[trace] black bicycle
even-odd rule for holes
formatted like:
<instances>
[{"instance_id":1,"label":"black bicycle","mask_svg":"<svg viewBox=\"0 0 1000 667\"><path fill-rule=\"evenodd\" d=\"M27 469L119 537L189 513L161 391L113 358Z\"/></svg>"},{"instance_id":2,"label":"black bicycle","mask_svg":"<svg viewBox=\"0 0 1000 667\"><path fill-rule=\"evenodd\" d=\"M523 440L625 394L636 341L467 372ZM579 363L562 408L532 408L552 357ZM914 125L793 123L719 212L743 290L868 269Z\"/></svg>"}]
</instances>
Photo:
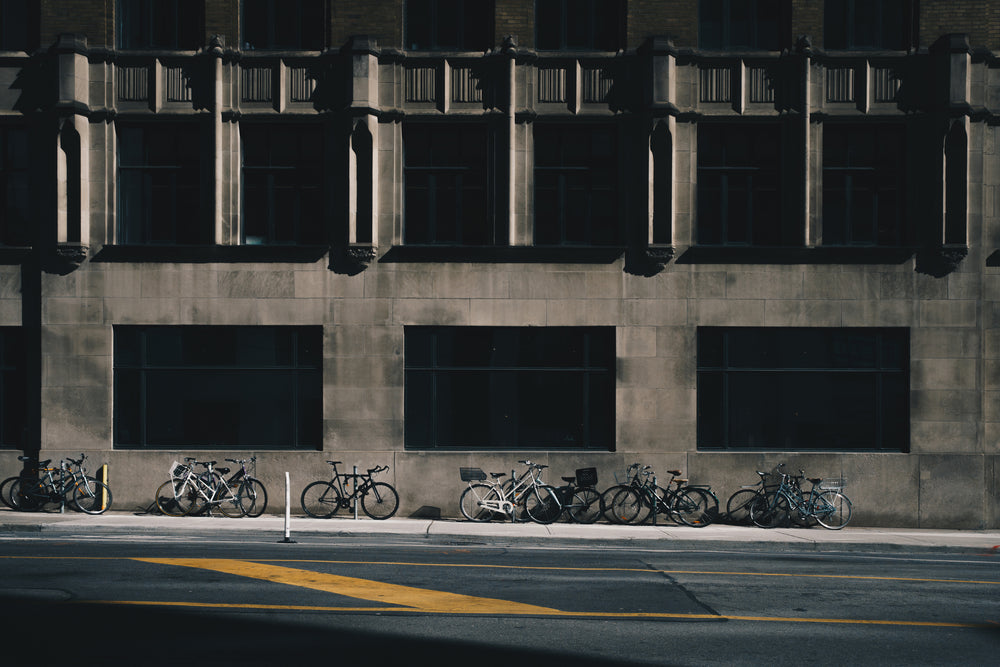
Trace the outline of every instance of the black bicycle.
<instances>
[{"instance_id":1,"label":"black bicycle","mask_svg":"<svg viewBox=\"0 0 1000 667\"><path fill-rule=\"evenodd\" d=\"M560 479L567 483L555 489L557 496L562 507L562 511L574 522L584 524L595 523L603 514L605 509L602 500L602 494L595 489L598 479L596 468L577 468L575 476L564 476Z\"/></svg>"},{"instance_id":2,"label":"black bicycle","mask_svg":"<svg viewBox=\"0 0 1000 667\"><path fill-rule=\"evenodd\" d=\"M334 468L331 480L320 480L307 485L301 495L301 507L308 516L316 518L330 518L340 509L349 509L360 499L361 507L367 516L373 519L382 520L392 517L398 509L399 499L397 491L389 483L373 481L372 476L388 470L389 466L378 466L367 470L367 473L340 473L337 468L341 461L326 461Z\"/></svg>"}]
</instances>

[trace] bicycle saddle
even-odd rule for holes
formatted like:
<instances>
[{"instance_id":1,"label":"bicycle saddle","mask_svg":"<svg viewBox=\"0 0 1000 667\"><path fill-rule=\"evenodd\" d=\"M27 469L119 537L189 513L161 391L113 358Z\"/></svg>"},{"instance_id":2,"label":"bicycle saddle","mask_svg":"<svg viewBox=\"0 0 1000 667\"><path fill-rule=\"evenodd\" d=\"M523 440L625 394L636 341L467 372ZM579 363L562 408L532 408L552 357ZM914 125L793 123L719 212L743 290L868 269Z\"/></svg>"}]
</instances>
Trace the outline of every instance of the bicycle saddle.
<instances>
[{"instance_id":1,"label":"bicycle saddle","mask_svg":"<svg viewBox=\"0 0 1000 667\"><path fill-rule=\"evenodd\" d=\"M226 467L219 467L215 468L215 471L221 474L226 474L230 472L230 468Z\"/></svg>"},{"instance_id":2,"label":"bicycle saddle","mask_svg":"<svg viewBox=\"0 0 1000 667\"><path fill-rule=\"evenodd\" d=\"M500 472L491 472L490 474L494 479L498 479L506 475L506 473Z\"/></svg>"},{"instance_id":3,"label":"bicycle saddle","mask_svg":"<svg viewBox=\"0 0 1000 667\"><path fill-rule=\"evenodd\" d=\"M677 470L668 470L667 472L672 475L677 476L681 475L683 471Z\"/></svg>"},{"instance_id":4,"label":"bicycle saddle","mask_svg":"<svg viewBox=\"0 0 1000 667\"><path fill-rule=\"evenodd\" d=\"M568 484L572 484L575 480L575 476L564 476L560 478Z\"/></svg>"}]
</instances>

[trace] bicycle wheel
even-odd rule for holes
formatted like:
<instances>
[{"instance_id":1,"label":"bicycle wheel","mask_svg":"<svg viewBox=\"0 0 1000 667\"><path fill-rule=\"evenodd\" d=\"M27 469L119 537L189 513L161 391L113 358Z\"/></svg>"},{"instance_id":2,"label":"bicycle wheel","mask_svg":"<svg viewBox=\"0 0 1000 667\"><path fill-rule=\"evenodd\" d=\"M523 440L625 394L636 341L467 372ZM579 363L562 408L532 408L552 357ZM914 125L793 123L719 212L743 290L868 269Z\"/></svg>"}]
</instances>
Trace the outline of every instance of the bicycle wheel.
<instances>
[{"instance_id":1,"label":"bicycle wheel","mask_svg":"<svg viewBox=\"0 0 1000 667\"><path fill-rule=\"evenodd\" d=\"M217 506L223 515L230 518L240 518L246 515L240 496L238 494L239 487L232 489L219 478L214 492L212 505Z\"/></svg>"},{"instance_id":2,"label":"bicycle wheel","mask_svg":"<svg viewBox=\"0 0 1000 667\"><path fill-rule=\"evenodd\" d=\"M531 521L541 524L550 524L556 521L562 514L562 506L559 501L555 488L547 485L540 485L532 488L524 493L524 505L527 516Z\"/></svg>"},{"instance_id":3,"label":"bicycle wheel","mask_svg":"<svg viewBox=\"0 0 1000 667\"><path fill-rule=\"evenodd\" d=\"M789 511L787 499L782 495L761 495L750 505L750 513L751 521L759 527L766 528L780 527L787 524Z\"/></svg>"},{"instance_id":4,"label":"bicycle wheel","mask_svg":"<svg viewBox=\"0 0 1000 667\"><path fill-rule=\"evenodd\" d=\"M706 490L694 487L681 488L674 496L671 503L672 516L676 517L679 522L690 527L703 527L709 525L712 521L712 497Z\"/></svg>"},{"instance_id":5,"label":"bicycle wheel","mask_svg":"<svg viewBox=\"0 0 1000 667\"><path fill-rule=\"evenodd\" d=\"M844 495L833 490L822 492L816 500L815 507L815 517L819 524L828 529L835 530L843 528L850 521L852 514L852 502Z\"/></svg>"},{"instance_id":6,"label":"bicycle wheel","mask_svg":"<svg viewBox=\"0 0 1000 667\"><path fill-rule=\"evenodd\" d=\"M178 507L175 497L175 485L180 484L175 480L168 480L159 486L154 495L154 500L156 505L160 512L168 516L183 516L184 512Z\"/></svg>"},{"instance_id":7,"label":"bicycle wheel","mask_svg":"<svg viewBox=\"0 0 1000 667\"><path fill-rule=\"evenodd\" d=\"M374 482L366 489L361 498L361 505L364 512L372 519L383 520L391 518L397 511L399 504L398 492L389 484L384 482Z\"/></svg>"},{"instance_id":8,"label":"bicycle wheel","mask_svg":"<svg viewBox=\"0 0 1000 667\"><path fill-rule=\"evenodd\" d=\"M32 479L21 478L11 484L9 488L9 497L13 508L20 511L40 511L47 503L51 502L51 495L43 482Z\"/></svg>"},{"instance_id":9,"label":"bicycle wheel","mask_svg":"<svg viewBox=\"0 0 1000 667\"><path fill-rule=\"evenodd\" d=\"M460 495L460 509L463 516L470 521L477 522L488 522L494 518L494 512L483 507L479 502L489 500L499 500L499 495L494 487L487 484L472 484Z\"/></svg>"},{"instance_id":10,"label":"bicycle wheel","mask_svg":"<svg viewBox=\"0 0 1000 667\"><path fill-rule=\"evenodd\" d=\"M240 486L238 492L245 515L251 518L256 518L262 515L266 509L268 501L266 489L262 483L255 478L246 478Z\"/></svg>"},{"instance_id":11,"label":"bicycle wheel","mask_svg":"<svg viewBox=\"0 0 1000 667\"><path fill-rule=\"evenodd\" d=\"M565 508L570 517L574 522L584 524L590 524L596 522L599 517L603 514L603 507L601 502L602 496L593 488L582 488L574 492L569 504Z\"/></svg>"},{"instance_id":12,"label":"bicycle wheel","mask_svg":"<svg viewBox=\"0 0 1000 667\"><path fill-rule=\"evenodd\" d=\"M100 481L87 479L86 481L80 480L74 487L72 493L72 502L81 512L97 515L106 511L112 506L112 494L109 486Z\"/></svg>"},{"instance_id":13,"label":"bicycle wheel","mask_svg":"<svg viewBox=\"0 0 1000 667\"><path fill-rule=\"evenodd\" d=\"M743 489L731 495L727 503L727 518L729 523L740 525L747 525L751 524L750 513L750 506L759 494L755 489Z\"/></svg>"},{"instance_id":14,"label":"bicycle wheel","mask_svg":"<svg viewBox=\"0 0 1000 667\"><path fill-rule=\"evenodd\" d=\"M303 491L301 497L301 505L304 512L309 516L315 518L330 518L338 511L341 500L341 496L337 488L329 482L320 480L309 484Z\"/></svg>"},{"instance_id":15,"label":"bicycle wheel","mask_svg":"<svg viewBox=\"0 0 1000 667\"><path fill-rule=\"evenodd\" d=\"M10 499L9 490L13 483L19 479L19 476L12 476L0 482L0 500L5 505L13 509L15 509Z\"/></svg>"},{"instance_id":16,"label":"bicycle wheel","mask_svg":"<svg viewBox=\"0 0 1000 667\"><path fill-rule=\"evenodd\" d=\"M610 497L610 503L606 499L608 510L606 514L610 515L611 519L614 523L623 524L643 523L651 516L651 508L645 497L645 492L628 486L623 486L618 488L617 492Z\"/></svg>"}]
</instances>

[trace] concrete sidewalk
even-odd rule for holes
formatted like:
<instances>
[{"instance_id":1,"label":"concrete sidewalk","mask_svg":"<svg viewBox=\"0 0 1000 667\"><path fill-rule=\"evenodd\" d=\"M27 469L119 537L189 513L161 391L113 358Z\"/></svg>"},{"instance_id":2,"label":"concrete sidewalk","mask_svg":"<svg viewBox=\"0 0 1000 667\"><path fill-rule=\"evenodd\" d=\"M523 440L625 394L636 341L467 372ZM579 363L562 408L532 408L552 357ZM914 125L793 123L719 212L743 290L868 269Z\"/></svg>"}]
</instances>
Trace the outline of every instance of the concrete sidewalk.
<instances>
[{"instance_id":1,"label":"concrete sidewalk","mask_svg":"<svg viewBox=\"0 0 1000 667\"><path fill-rule=\"evenodd\" d=\"M720 524L697 528L669 524L636 526L623 526L600 523L589 525L562 523L547 525L502 522L478 523L457 520L397 518L381 521L346 516L323 520L293 514L288 523L290 539L314 541L327 538L387 536L472 543L554 545L567 542L590 542L639 548L714 549L816 551L886 551L895 552L940 551L1000 555L1000 531L943 530L852 527L838 530L790 528L768 529ZM189 536L193 541L201 538L283 540L285 533L285 517L270 514L256 519L213 517L170 517L138 511L115 511L94 517L73 511L37 513L18 512L4 508L0 513L0 535L26 537L32 534L86 538L112 535L153 541L159 536Z\"/></svg>"}]
</instances>

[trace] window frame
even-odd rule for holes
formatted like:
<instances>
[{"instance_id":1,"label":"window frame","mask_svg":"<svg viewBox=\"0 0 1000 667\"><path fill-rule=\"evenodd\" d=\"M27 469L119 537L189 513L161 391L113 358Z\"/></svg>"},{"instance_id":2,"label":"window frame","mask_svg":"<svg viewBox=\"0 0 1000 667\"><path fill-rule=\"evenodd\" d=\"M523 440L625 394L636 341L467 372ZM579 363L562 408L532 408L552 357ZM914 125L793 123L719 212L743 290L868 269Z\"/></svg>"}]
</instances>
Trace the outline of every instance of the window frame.
<instances>
[{"instance_id":1,"label":"window frame","mask_svg":"<svg viewBox=\"0 0 1000 667\"><path fill-rule=\"evenodd\" d=\"M792 227L791 217L785 210L784 195L788 187L785 132L782 124L777 122L756 123L702 122L697 126L697 215L695 231L697 245L716 247L793 247L802 245L802 231ZM712 154L707 145L710 140L715 140L723 152L721 164L706 163L706 158ZM742 221L736 218L736 209L729 205L742 191L744 205L737 207L745 213ZM748 144L741 147L746 155L746 160L730 156L740 140ZM765 164L766 148L772 144L776 145L773 164ZM766 192L772 193L770 205L761 195ZM763 188L754 183L762 181L771 183ZM718 207L708 205L714 202Z\"/></svg>"},{"instance_id":2,"label":"window frame","mask_svg":"<svg viewBox=\"0 0 1000 667\"><path fill-rule=\"evenodd\" d=\"M0 125L0 245L11 247L24 247L32 245L31 233L30 201L29 133L25 127L18 125ZM12 146L11 136L18 136L22 149ZM21 227L14 228L13 220L19 213L21 218Z\"/></svg>"},{"instance_id":3,"label":"window frame","mask_svg":"<svg viewBox=\"0 0 1000 667\"><path fill-rule=\"evenodd\" d=\"M118 124L116 128L118 144L116 157L117 175L117 245L206 245L214 243L212 226L204 222L201 203L202 190L201 123L179 123L138 123ZM156 142L172 151L174 155L150 155L150 149L155 146L150 139L152 133L173 132L172 139L165 141L157 137ZM141 131L135 150L143 154L139 164L131 164L133 147L127 145L133 140L127 136ZM171 233L166 236L153 219L154 215L161 215L166 211ZM159 191L162 195L156 200L167 203L161 207L154 202L154 193ZM134 213L130 211L130 201L138 204L139 211ZM134 176L140 178L138 184L131 183Z\"/></svg>"},{"instance_id":4,"label":"window frame","mask_svg":"<svg viewBox=\"0 0 1000 667\"><path fill-rule=\"evenodd\" d=\"M534 19L535 48L540 51L583 51L614 52L625 48L625 0L535 0ZM575 14L587 17L585 31L587 35L582 44L571 44L573 38L570 34L570 19ZM558 14L557 24L558 36L543 35L542 31L549 21L541 15L548 10ZM608 43L600 43L603 38L597 34L596 27L611 24L610 29L614 31L613 37L607 37ZM614 21L609 21L602 11L614 14ZM587 6L583 11L579 9L585 2Z\"/></svg>"},{"instance_id":5,"label":"window frame","mask_svg":"<svg viewBox=\"0 0 1000 667\"><path fill-rule=\"evenodd\" d=\"M495 6L494 0L406 0L404 8L404 43L407 49L415 51L430 51L483 52L489 50L493 45ZM441 37L443 16L449 13L439 6L447 1L456 1L459 9L456 24L457 44L444 44ZM412 42L418 16L424 12L415 10L417 5L426 5L426 16L427 44L419 44ZM482 30L482 34L478 35L476 27L485 18L486 25ZM478 12L470 11L470 5L483 7Z\"/></svg>"},{"instance_id":6,"label":"window frame","mask_svg":"<svg viewBox=\"0 0 1000 667\"><path fill-rule=\"evenodd\" d=\"M323 0L240 0L240 44L244 50L252 51L259 50L321 51L326 48L328 27L327 3ZM261 5L264 13L263 19L255 23L248 18L247 4ZM246 34L248 28L265 30L263 35ZM283 34L282 28L296 30L295 34ZM312 9L307 18L305 9ZM304 27L309 29L308 34L304 34Z\"/></svg>"},{"instance_id":7,"label":"window frame","mask_svg":"<svg viewBox=\"0 0 1000 667\"><path fill-rule=\"evenodd\" d=\"M615 451L615 327L529 327L405 326L404 331L404 438L406 450L464 451L469 450L558 450Z\"/></svg>"},{"instance_id":8,"label":"window frame","mask_svg":"<svg viewBox=\"0 0 1000 667\"><path fill-rule=\"evenodd\" d=\"M898 247L906 245L910 241L906 226L907 193L906 126L902 123L850 123L830 122L823 125L823 195L822 240L824 246L845 247ZM854 203L862 193L870 194L872 215L868 239L855 239L857 228ZM871 160L867 163L851 164L852 157L856 156L858 148L879 147L872 150ZM844 149L847 159L847 164L830 164L833 146ZM843 219L835 220L834 205L845 202ZM894 216L890 227L886 228L883 213ZM835 188L834 182L842 179L844 183L842 188ZM895 147L879 145L894 140Z\"/></svg>"},{"instance_id":9,"label":"window frame","mask_svg":"<svg viewBox=\"0 0 1000 667\"><path fill-rule=\"evenodd\" d=\"M115 325L113 368L113 446L117 449L160 450L164 449L275 450L322 450L323 326L136 325ZM221 414L205 415L196 411L185 415L185 399L189 407L215 398L217 404L232 403L235 394L238 415L260 415L268 424L245 425L242 419L227 419ZM258 408L261 401L271 398L268 392L288 401L278 408L286 410L283 439L269 437L267 430L282 420ZM274 360L267 360L268 349L261 342L269 334ZM158 395L170 395L171 405L154 404ZM262 398L250 391L253 386L267 387ZM188 382L188 391L169 391ZM245 393L239 394L225 388L240 387ZM223 441L236 433L237 442ZM264 439L256 441L240 439L247 436ZM178 414L168 414L172 406ZM227 434L225 428L237 429ZM235 340L235 346L224 347Z\"/></svg>"},{"instance_id":10,"label":"window frame","mask_svg":"<svg viewBox=\"0 0 1000 667\"><path fill-rule=\"evenodd\" d=\"M744 50L779 51L789 43L790 25L790 4L784 0L698 0L698 44L700 49L709 50ZM748 14L748 31L752 36L747 44L738 44L733 40L734 26L734 2L740 3L736 6L745 6L750 7ZM773 44L760 44L766 38L762 36L764 20L770 9L766 4L773 4L775 12ZM709 39L707 33L710 4L717 6L719 13L719 32L717 44L715 39Z\"/></svg>"},{"instance_id":11,"label":"window frame","mask_svg":"<svg viewBox=\"0 0 1000 667\"><path fill-rule=\"evenodd\" d=\"M488 124L477 122L446 124L415 121L403 124L404 219L403 244L409 246L497 246L506 244L506 234L499 227L495 203L495 193L497 153L495 132ZM469 225L468 195L472 191L481 191L482 205L475 207L483 217L478 225ZM448 190L453 190L453 229L447 230L439 223L449 218L438 204ZM461 156L467 141L482 141L482 159L476 160L475 155ZM459 154L448 160L448 155L440 159L434 147L450 149L457 146ZM429 154L417 155L417 137L428 146ZM418 206L418 192L426 192L425 208ZM479 241L469 242L476 230L479 225ZM424 221L417 215L419 208L424 208ZM422 240L416 236L422 228L426 230ZM434 140L438 135L445 135L442 142Z\"/></svg>"},{"instance_id":12,"label":"window frame","mask_svg":"<svg viewBox=\"0 0 1000 667\"><path fill-rule=\"evenodd\" d=\"M708 327L697 327L697 447L699 451L870 451L909 452L910 384L910 328L901 327ZM870 429L868 441L845 444L854 429L859 430ZM856 408L868 390L873 401L867 414ZM812 403L782 403L782 395L794 396L797 402L813 396ZM808 420L816 415L816 408L827 411L828 422ZM837 443L826 442L803 434L810 430ZM768 441L767 430L773 438L786 438L786 443ZM827 346L808 347L807 342L818 340ZM838 362L819 363L824 354ZM751 432L734 433L740 423ZM740 403L741 396L750 398L749 403ZM756 405L752 397L762 397Z\"/></svg>"},{"instance_id":13,"label":"window frame","mask_svg":"<svg viewBox=\"0 0 1000 667\"><path fill-rule=\"evenodd\" d=\"M906 51L916 46L918 12L912 0L825 0L823 18L824 48L829 51ZM898 23L898 35L887 33L886 23L894 18L888 15L893 11L898 11L898 15L892 23ZM874 12L875 16L869 16L868 20L858 17L857 7L859 2L867 9ZM863 26L870 26L874 23L875 33L869 39L859 34ZM833 33L834 29L843 31L843 36ZM899 40L895 43L888 43L895 39ZM895 7L890 10L890 4Z\"/></svg>"},{"instance_id":14,"label":"window frame","mask_svg":"<svg viewBox=\"0 0 1000 667\"><path fill-rule=\"evenodd\" d=\"M621 186L623 179L623 140L620 124L611 122L577 123L535 122L533 128L533 245L539 247L621 247L627 242L624 219L625 195ZM607 199L604 205L606 221L603 225L598 216L603 207L594 205L602 193ZM572 212L571 203L581 210L582 224L571 219ZM589 139L589 156L572 155ZM553 213L545 214L545 194L548 190L554 193L548 207ZM608 141L609 149L602 155L596 142L603 139ZM542 144L551 142L557 144L556 152ZM600 235L600 229L608 229L610 234ZM576 233L582 226L582 236ZM554 152L556 159L550 164ZM574 176L582 176L582 182Z\"/></svg>"},{"instance_id":15,"label":"window frame","mask_svg":"<svg viewBox=\"0 0 1000 667\"><path fill-rule=\"evenodd\" d=\"M326 227L325 200L327 189L323 126L318 124L240 123L240 167L241 205L240 244L245 245L322 245L328 242ZM262 207L265 217L263 235L253 242L248 241L249 216L260 211ZM292 141L296 141L297 159L287 161L280 155L275 155L275 142L288 146ZM278 202L280 190L292 190L291 207L281 206ZM265 201L262 205L247 204L248 194L260 191ZM248 157L259 152L266 155L266 164L247 164ZM263 151L251 150L247 147L248 135L253 142L263 139L266 143ZM303 207L311 191L316 209L311 214ZM312 161L302 158L303 148L317 149ZM265 181L262 186L248 185L248 175L252 184L261 175ZM283 227L288 224L292 226L290 235Z\"/></svg>"},{"instance_id":16,"label":"window frame","mask_svg":"<svg viewBox=\"0 0 1000 667\"><path fill-rule=\"evenodd\" d=\"M24 445L24 431L27 426L27 380L26 343L24 329L20 327L5 327L0 327L0 449L21 449Z\"/></svg>"},{"instance_id":17,"label":"window frame","mask_svg":"<svg viewBox=\"0 0 1000 667\"><path fill-rule=\"evenodd\" d=\"M204 0L116 0L116 48L124 50L196 50L201 47L204 40ZM172 34L163 39L166 30Z\"/></svg>"}]
</instances>

